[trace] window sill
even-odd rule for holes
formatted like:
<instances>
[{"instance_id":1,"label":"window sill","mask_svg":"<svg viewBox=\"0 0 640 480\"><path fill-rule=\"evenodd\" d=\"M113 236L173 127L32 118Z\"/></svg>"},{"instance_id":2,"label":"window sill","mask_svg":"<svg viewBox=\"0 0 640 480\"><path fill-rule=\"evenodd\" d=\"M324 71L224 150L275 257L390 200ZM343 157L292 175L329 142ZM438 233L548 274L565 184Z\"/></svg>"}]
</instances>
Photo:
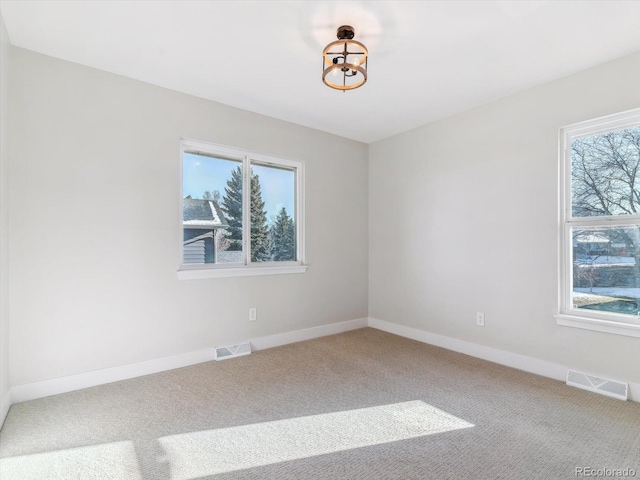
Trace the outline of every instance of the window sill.
<instances>
[{"instance_id":1,"label":"window sill","mask_svg":"<svg viewBox=\"0 0 640 480\"><path fill-rule=\"evenodd\" d=\"M293 274L305 273L307 269L307 265L289 265L287 266L274 266L244 267L244 266L224 268L198 268L177 270L178 280L234 277L272 275Z\"/></svg>"},{"instance_id":2,"label":"window sill","mask_svg":"<svg viewBox=\"0 0 640 480\"><path fill-rule=\"evenodd\" d=\"M635 337L640 337L640 324L634 324L582 317L563 314L554 315L558 325L566 326L614 334Z\"/></svg>"}]
</instances>

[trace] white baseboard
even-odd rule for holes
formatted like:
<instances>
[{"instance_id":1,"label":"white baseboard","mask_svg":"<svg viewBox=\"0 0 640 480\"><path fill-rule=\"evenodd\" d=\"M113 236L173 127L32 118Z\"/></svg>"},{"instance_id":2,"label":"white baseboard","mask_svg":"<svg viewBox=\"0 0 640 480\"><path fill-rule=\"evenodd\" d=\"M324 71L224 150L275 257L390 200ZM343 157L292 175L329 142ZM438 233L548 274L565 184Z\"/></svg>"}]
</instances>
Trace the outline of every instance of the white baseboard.
<instances>
[{"instance_id":1,"label":"white baseboard","mask_svg":"<svg viewBox=\"0 0 640 480\"><path fill-rule=\"evenodd\" d=\"M429 344L521 370L565 382L568 366L562 365L534 358L445 336L369 317L368 325L370 327ZM640 403L640 384L629 382L629 399Z\"/></svg>"},{"instance_id":2,"label":"white baseboard","mask_svg":"<svg viewBox=\"0 0 640 480\"><path fill-rule=\"evenodd\" d=\"M214 360L214 345L210 348L142 362L114 367L11 387L9 395L10 402L6 407L7 411L11 404L35 399L132 378ZM257 338L249 341L255 350L260 350L334 334L365 327L369 324L367 317L353 320Z\"/></svg>"},{"instance_id":3,"label":"white baseboard","mask_svg":"<svg viewBox=\"0 0 640 480\"><path fill-rule=\"evenodd\" d=\"M568 367L550 362L457 339L369 317L357 319L257 338L250 340L253 350L257 351L366 327L370 327L504 365L558 380L565 381ZM2 405L0 420L3 422L12 404L141 376L214 360L214 346L207 349L141 362L26 384L12 387ZM629 383L629 399L640 403L640 383Z\"/></svg>"},{"instance_id":4,"label":"white baseboard","mask_svg":"<svg viewBox=\"0 0 640 480\"><path fill-rule=\"evenodd\" d=\"M213 360L214 350L212 346L212 348L131 364L119 366L72 375L15 386L11 388L11 403L17 403L99 385L132 378L182 367Z\"/></svg>"},{"instance_id":5,"label":"white baseboard","mask_svg":"<svg viewBox=\"0 0 640 480\"><path fill-rule=\"evenodd\" d=\"M2 426L5 420L11 405L11 390L10 390L5 397L2 402L0 412L0 428L2 428Z\"/></svg>"},{"instance_id":6,"label":"white baseboard","mask_svg":"<svg viewBox=\"0 0 640 480\"><path fill-rule=\"evenodd\" d=\"M326 325L299 330L257 338L250 341L251 345L254 350L261 350L312 339L367 327L368 325L368 318L361 318L352 320Z\"/></svg>"},{"instance_id":7,"label":"white baseboard","mask_svg":"<svg viewBox=\"0 0 640 480\"><path fill-rule=\"evenodd\" d=\"M640 383L629 382L629 400L640 403Z\"/></svg>"}]
</instances>

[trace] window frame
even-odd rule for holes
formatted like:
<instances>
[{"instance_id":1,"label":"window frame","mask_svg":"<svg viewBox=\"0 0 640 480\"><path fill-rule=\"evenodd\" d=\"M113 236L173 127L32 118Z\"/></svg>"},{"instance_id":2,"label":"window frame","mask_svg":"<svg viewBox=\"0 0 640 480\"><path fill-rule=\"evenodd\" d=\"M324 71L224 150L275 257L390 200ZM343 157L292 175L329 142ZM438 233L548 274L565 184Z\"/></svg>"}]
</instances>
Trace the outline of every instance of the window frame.
<instances>
[{"instance_id":1,"label":"window frame","mask_svg":"<svg viewBox=\"0 0 640 480\"><path fill-rule=\"evenodd\" d=\"M185 138L181 138L179 159L180 171L179 179L180 203L179 214L178 271L178 279L193 279L283 274L305 273L307 269L305 262L304 207L304 164L300 161L258 153L242 149ZM183 204L184 196L183 189L184 181L183 174L185 153L195 153L242 162L243 184L243 216L242 263L234 264L183 264ZM260 262L252 262L249 255L250 249L250 241L251 221L250 216L251 164L279 167L295 171L295 210L292 215L296 226L296 261Z\"/></svg>"},{"instance_id":2,"label":"window frame","mask_svg":"<svg viewBox=\"0 0 640 480\"><path fill-rule=\"evenodd\" d=\"M555 316L558 325L573 327L628 336L640 337L640 316L634 317L622 314L592 310L582 310L572 307L573 280L573 241L571 232L573 228L590 228L640 226L640 215L630 215L574 217L572 210L572 195L571 182L572 178L571 145L573 140L618 130L640 126L640 108L562 127L559 133L559 213L558 312Z\"/></svg>"}]
</instances>

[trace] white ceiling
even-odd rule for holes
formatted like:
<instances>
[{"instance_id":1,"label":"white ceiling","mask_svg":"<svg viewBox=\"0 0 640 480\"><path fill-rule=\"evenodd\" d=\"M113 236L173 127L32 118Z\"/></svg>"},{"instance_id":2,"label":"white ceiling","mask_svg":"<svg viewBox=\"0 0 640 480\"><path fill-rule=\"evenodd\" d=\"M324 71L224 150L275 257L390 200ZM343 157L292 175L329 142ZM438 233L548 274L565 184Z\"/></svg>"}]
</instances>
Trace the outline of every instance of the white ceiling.
<instances>
[{"instance_id":1,"label":"white ceiling","mask_svg":"<svg viewBox=\"0 0 640 480\"><path fill-rule=\"evenodd\" d=\"M0 7L13 45L197 96L368 143L375 141L636 51L640 51L640 1L205 1L56 1L0 0ZM357 39L369 47L369 80L362 88L344 93L328 88L321 82L323 46L335 39L336 27L345 24L354 25Z\"/></svg>"}]
</instances>

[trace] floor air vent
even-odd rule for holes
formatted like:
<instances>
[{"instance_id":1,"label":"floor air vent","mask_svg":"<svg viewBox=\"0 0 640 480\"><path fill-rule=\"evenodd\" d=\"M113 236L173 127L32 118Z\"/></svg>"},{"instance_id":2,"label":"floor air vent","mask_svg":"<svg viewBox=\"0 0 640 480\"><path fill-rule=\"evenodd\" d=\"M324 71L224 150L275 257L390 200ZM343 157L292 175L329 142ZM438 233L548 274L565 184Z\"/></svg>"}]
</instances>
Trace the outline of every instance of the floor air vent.
<instances>
[{"instance_id":1,"label":"floor air vent","mask_svg":"<svg viewBox=\"0 0 640 480\"><path fill-rule=\"evenodd\" d=\"M573 386L579 388L594 392L611 397L626 401L628 397L628 384L623 382L596 377L572 370L568 370L567 377L567 385Z\"/></svg>"},{"instance_id":2,"label":"floor air vent","mask_svg":"<svg viewBox=\"0 0 640 480\"><path fill-rule=\"evenodd\" d=\"M234 345L215 348L215 360L222 360L242 356L247 355L251 353L251 347L249 341L244 343Z\"/></svg>"}]
</instances>

